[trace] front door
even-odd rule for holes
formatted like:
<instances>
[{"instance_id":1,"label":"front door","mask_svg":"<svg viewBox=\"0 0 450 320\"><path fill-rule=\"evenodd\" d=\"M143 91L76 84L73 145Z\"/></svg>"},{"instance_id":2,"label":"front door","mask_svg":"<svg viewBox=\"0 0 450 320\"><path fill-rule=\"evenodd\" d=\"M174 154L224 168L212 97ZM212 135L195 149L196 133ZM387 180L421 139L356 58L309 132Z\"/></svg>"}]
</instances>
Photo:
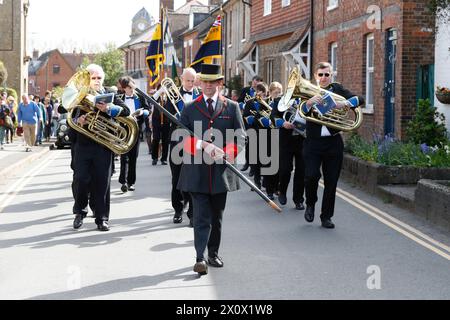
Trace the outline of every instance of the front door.
<instances>
[{"instance_id":1,"label":"front door","mask_svg":"<svg viewBox=\"0 0 450 320\"><path fill-rule=\"evenodd\" d=\"M386 70L384 87L385 99L385 135L390 135L394 136L395 132L395 79L396 69L397 47L397 29L391 29L387 31L386 42L386 49L385 70Z\"/></svg>"}]
</instances>

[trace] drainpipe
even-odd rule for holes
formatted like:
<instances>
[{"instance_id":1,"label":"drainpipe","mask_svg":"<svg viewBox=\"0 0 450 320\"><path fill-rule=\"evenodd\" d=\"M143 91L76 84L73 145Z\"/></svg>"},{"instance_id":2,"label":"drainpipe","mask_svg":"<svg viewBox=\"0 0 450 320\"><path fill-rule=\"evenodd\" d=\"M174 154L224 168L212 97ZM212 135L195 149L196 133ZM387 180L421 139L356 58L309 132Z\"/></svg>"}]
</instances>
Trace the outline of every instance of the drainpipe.
<instances>
[{"instance_id":1,"label":"drainpipe","mask_svg":"<svg viewBox=\"0 0 450 320\"><path fill-rule=\"evenodd\" d=\"M311 28L310 43L311 57L310 72L311 78L314 73L314 59L313 61L314 53L313 55L314 43L313 41L314 37L314 1L312 0L310 0L310 18Z\"/></svg>"}]
</instances>

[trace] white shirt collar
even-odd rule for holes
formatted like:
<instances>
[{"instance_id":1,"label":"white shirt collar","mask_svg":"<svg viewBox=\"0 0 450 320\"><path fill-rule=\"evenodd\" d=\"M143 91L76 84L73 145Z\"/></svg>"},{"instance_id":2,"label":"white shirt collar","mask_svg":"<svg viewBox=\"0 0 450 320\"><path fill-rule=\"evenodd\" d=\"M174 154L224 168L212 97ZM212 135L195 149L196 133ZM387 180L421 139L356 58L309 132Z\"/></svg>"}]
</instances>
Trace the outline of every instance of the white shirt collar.
<instances>
[{"instance_id":1,"label":"white shirt collar","mask_svg":"<svg viewBox=\"0 0 450 320\"><path fill-rule=\"evenodd\" d=\"M213 106L215 110L217 103L219 94L218 93L217 91L214 96L211 99L213 100ZM208 106L208 104L207 100L211 98L205 95L203 95L204 99L206 105Z\"/></svg>"}]
</instances>

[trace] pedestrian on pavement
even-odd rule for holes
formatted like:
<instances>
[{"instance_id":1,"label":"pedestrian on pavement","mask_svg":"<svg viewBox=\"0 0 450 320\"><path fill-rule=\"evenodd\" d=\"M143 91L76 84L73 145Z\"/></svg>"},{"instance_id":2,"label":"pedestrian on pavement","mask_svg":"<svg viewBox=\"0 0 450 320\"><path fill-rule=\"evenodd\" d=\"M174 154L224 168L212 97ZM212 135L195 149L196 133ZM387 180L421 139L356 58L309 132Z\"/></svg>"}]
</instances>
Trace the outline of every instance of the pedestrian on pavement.
<instances>
[{"instance_id":1,"label":"pedestrian on pavement","mask_svg":"<svg viewBox=\"0 0 450 320\"><path fill-rule=\"evenodd\" d=\"M342 167L344 146L342 138L338 130L309 121L307 121L306 128L306 138L303 152L305 163L305 173L306 207L305 217L306 221L310 223L314 222L315 205L318 200L317 192L318 188L318 184L321 177L321 167L324 177L324 190L322 202L321 215L322 227L329 229L336 228L331 219L334 215L336 190L338 181ZM319 62L316 67L314 76L321 88L342 96L349 100L342 102L337 102L335 107L340 108L357 107L364 104L364 98L360 96L356 96L342 85L338 83L332 83L333 66L327 62ZM303 111L308 114L312 112L314 105L319 105L323 104L322 96L317 95L302 104Z\"/></svg>"},{"instance_id":2,"label":"pedestrian on pavement","mask_svg":"<svg viewBox=\"0 0 450 320\"><path fill-rule=\"evenodd\" d=\"M32 147L34 146L36 139L36 128L37 124L41 121L41 113L39 107L31 100L27 94L22 94L22 103L20 103L18 113L18 117L19 127L23 129L25 144L26 152L32 151Z\"/></svg>"},{"instance_id":3,"label":"pedestrian on pavement","mask_svg":"<svg viewBox=\"0 0 450 320\"><path fill-rule=\"evenodd\" d=\"M46 119L46 115L45 108L44 104L41 102L41 98L38 96L34 96L30 95L30 100L34 101L34 102L39 108L40 116L40 120L37 125L36 141L34 143L35 146L42 145L42 138L43 138Z\"/></svg>"},{"instance_id":4,"label":"pedestrian on pavement","mask_svg":"<svg viewBox=\"0 0 450 320\"><path fill-rule=\"evenodd\" d=\"M231 173L222 160L226 156L232 162L245 144L245 131L239 107L237 103L220 96L219 91L223 83L223 76L220 69L220 65L208 64L203 64L201 68L200 79L203 94L197 99L187 104L183 110L180 121L191 131L201 128L202 137L208 137L208 141L197 140L196 138L186 139L184 151L183 165L181 170L178 187L181 191L190 193L193 201L194 215L194 242L196 253L196 263L193 270L203 276L208 273L208 264L213 267L221 268L224 264L218 254L221 240L222 222L228 193L240 189L238 177ZM204 257L205 248L208 248L208 259L206 264Z\"/></svg>"},{"instance_id":5,"label":"pedestrian on pavement","mask_svg":"<svg viewBox=\"0 0 450 320\"><path fill-rule=\"evenodd\" d=\"M10 116L12 121L12 126L6 130L6 134L7 142L13 143L13 139L15 135L15 130L17 123L17 119L16 115L17 111L17 105L14 97L10 96L7 99L7 104L9 108L10 112Z\"/></svg>"},{"instance_id":6,"label":"pedestrian on pavement","mask_svg":"<svg viewBox=\"0 0 450 320\"><path fill-rule=\"evenodd\" d=\"M45 114L44 131L44 137L47 143L48 142L50 141L51 133L51 129L53 113L53 108L51 104L50 103L50 98L51 97L47 96L44 99L44 110Z\"/></svg>"},{"instance_id":7,"label":"pedestrian on pavement","mask_svg":"<svg viewBox=\"0 0 450 320\"><path fill-rule=\"evenodd\" d=\"M93 197L94 209L95 210L97 229L101 231L109 231L110 201L110 189L113 155L112 151L85 135L78 132L76 132L74 159L73 157L74 180L73 182L75 201L73 211L75 218L73 224L74 229L79 229L83 224L83 220L86 215L86 209L88 205L90 190L95 190ZM130 115L130 111L122 100L115 96L112 104L101 103L97 103L95 107L100 111L102 116L106 118L126 117ZM90 75L90 89L94 95L108 93L111 91L103 87L103 82L105 78L105 74L102 68L95 64L91 64L86 69ZM80 116L75 121L82 126L87 126L86 117L86 112L80 112ZM65 96L74 96L71 94L66 94L66 90L70 93L71 88L67 87L63 94L63 106L69 106L71 101L65 101Z\"/></svg>"},{"instance_id":8,"label":"pedestrian on pavement","mask_svg":"<svg viewBox=\"0 0 450 320\"><path fill-rule=\"evenodd\" d=\"M8 107L6 104L6 100L4 104L2 99L0 106L0 150L4 150L4 143L7 127L7 122L6 120Z\"/></svg>"},{"instance_id":9,"label":"pedestrian on pavement","mask_svg":"<svg viewBox=\"0 0 450 320\"><path fill-rule=\"evenodd\" d=\"M140 130L142 130L145 119L149 117L151 110L151 108L145 99L139 94L135 92L136 85L133 79L128 76L126 76L119 79L120 88L125 92L119 96L125 103L130 110L130 112L137 122ZM135 191L137 160L139 156L140 142L138 138L138 140L132 149L127 153L120 156L121 167L120 170L119 183L122 185L120 190L124 193L130 191Z\"/></svg>"}]
</instances>

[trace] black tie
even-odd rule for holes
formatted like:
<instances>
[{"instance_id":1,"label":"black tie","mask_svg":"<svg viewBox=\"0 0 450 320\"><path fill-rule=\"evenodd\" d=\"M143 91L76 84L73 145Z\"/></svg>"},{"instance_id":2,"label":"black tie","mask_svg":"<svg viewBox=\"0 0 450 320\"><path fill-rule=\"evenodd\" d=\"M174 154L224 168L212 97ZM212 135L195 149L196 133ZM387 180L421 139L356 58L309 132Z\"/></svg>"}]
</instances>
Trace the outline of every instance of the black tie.
<instances>
[{"instance_id":1,"label":"black tie","mask_svg":"<svg viewBox=\"0 0 450 320\"><path fill-rule=\"evenodd\" d=\"M214 113L214 109L213 104L214 100L210 99L207 100L208 106L208 111L211 117L212 117Z\"/></svg>"},{"instance_id":2,"label":"black tie","mask_svg":"<svg viewBox=\"0 0 450 320\"><path fill-rule=\"evenodd\" d=\"M192 96L194 94L191 92L185 91L184 93Z\"/></svg>"},{"instance_id":3,"label":"black tie","mask_svg":"<svg viewBox=\"0 0 450 320\"><path fill-rule=\"evenodd\" d=\"M134 101L134 97L126 97L126 99L133 99Z\"/></svg>"}]
</instances>

